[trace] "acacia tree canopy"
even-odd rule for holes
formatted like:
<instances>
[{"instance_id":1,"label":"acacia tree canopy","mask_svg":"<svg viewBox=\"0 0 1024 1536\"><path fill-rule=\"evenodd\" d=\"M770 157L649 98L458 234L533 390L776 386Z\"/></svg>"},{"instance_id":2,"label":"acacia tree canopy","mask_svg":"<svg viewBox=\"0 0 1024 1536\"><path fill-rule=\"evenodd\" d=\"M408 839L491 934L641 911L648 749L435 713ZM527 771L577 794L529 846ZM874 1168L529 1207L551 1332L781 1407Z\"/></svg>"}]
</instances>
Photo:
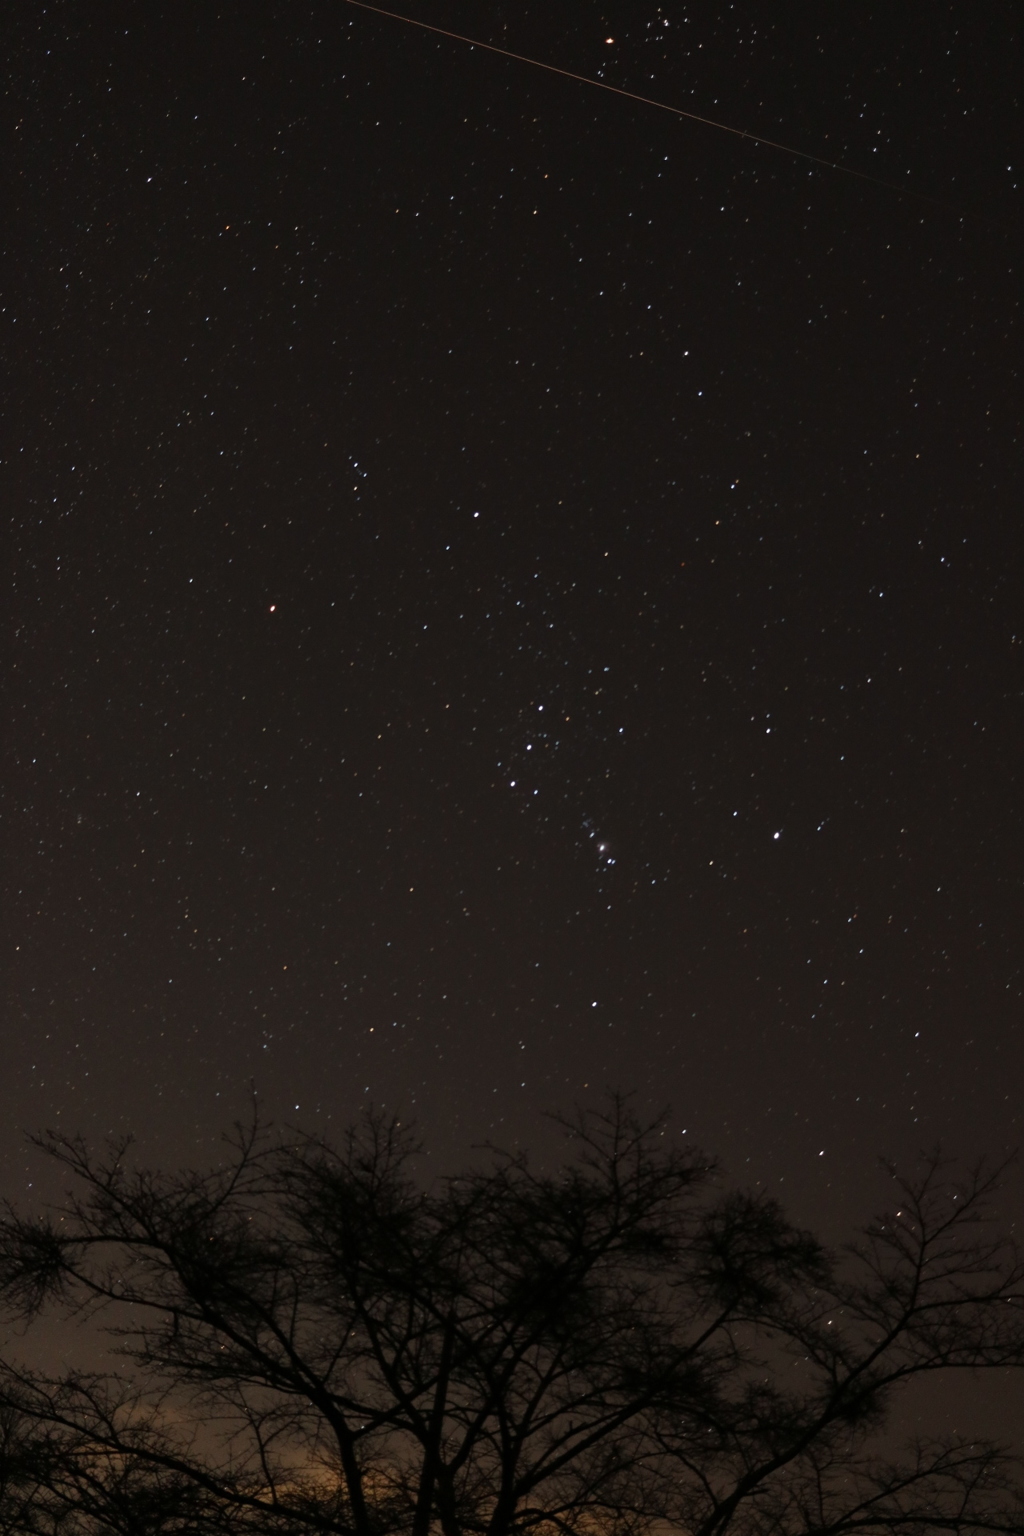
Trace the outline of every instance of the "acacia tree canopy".
<instances>
[{"instance_id":1,"label":"acacia tree canopy","mask_svg":"<svg viewBox=\"0 0 1024 1536\"><path fill-rule=\"evenodd\" d=\"M957 1183L936 1159L913 1181L892 1176L895 1206L838 1255L792 1224L770 1198L724 1189L714 1166L674 1142L663 1120L643 1126L618 1098L605 1111L566 1122L567 1159L555 1173L535 1172L526 1156L495 1153L462 1176L426 1184L415 1176L416 1143L398 1123L369 1115L340 1144L239 1129L215 1172L168 1175L133 1166L127 1142L96 1159L82 1142L49 1135L38 1143L72 1175L75 1193L61 1210L31 1219L8 1207L0 1224L0 1299L10 1321L34 1322L54 1310L101 1317L124 1358L118 1373L47 1376L18 1364L9 1345L0 1372L0 1531L36 1536L203 1532L436 1536L681 1532L694 1536L839 1536L843 1533L1024 1532L1024 1503L1011 1460L999 1447L965 1439L914 1443L899 1458L879 1452L894 1394L931 1371L1024 1365L1024 1270L985 1212L998 1175L983 1168Z\"/></svg>"}]
</instances>

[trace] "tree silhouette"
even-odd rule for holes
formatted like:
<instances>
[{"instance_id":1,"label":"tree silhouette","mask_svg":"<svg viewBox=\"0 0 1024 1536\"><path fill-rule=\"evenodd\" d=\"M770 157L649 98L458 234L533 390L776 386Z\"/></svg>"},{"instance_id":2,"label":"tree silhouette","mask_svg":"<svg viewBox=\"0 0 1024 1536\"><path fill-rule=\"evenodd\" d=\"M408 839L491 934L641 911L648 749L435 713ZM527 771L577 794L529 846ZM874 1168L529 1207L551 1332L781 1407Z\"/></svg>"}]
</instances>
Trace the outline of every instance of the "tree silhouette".
<instances>
[{"instance_id":1,"label":"tree silhouette","mask_svg":"<svg viewBox=\"0 0 1024 1536\"><path fill-rule=\"evenodd\" d=\"M491 1152L484 1166L426 1187L414 1177L415 1144L399 1124L370 1115L337 1148L314 1138L237 1131L222 1168L172 1176L131 1167L127 1142L96 1160L81 1141L49 1136L39 1143L74 1176L72 1198L41 1220L8 1209L0 1226L0 1296L10 1319L35 1320L52 1309L105 1319L124 1360L120 1372L47 1376L9 1361L0 1368L0 1530L13 1533L341 1533L345 1536L488 1536L668 1532L705 1536L839 1536L843 1533L1024 1532L1024 1506L1009 1457L996 1446L963 1440L916 1442L897 1459L878 1452L894 1393L931 1371L1024 1365L1024 1277L1016 1255L985 1214L998 1174L981 1169L957 1185L936 1158L915 1182L892 1176L897 1207L835 1256L762 1195L724 1191L713 1165L673 1144L663 1121L644 1127L620 1100L567 1124L568 1156L556 1173L536 1173L525 1156Z\"/></svg>"}]
</instances>

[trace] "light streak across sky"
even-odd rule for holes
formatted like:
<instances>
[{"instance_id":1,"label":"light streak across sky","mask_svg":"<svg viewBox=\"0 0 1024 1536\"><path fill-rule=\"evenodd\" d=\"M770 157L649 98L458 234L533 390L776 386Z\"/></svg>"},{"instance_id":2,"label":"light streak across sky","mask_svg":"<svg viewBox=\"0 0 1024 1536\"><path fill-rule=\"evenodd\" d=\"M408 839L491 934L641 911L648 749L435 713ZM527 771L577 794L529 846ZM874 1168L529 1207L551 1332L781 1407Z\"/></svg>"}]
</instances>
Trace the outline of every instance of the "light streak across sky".
<instances>
[{"instance_id":1,"label":"light streak across sky","mask_svg":"<svg viewBox=\"0 0 1024 1536\"><path fill-rule=\"evenodd\" d=\"M798 148L609 83L440 26L360 0L344 0L348 5L546 71L731 135L757 145L790 155L824 168L957 213L962 211L944 201Z\"/></svg>"}]
</instances>

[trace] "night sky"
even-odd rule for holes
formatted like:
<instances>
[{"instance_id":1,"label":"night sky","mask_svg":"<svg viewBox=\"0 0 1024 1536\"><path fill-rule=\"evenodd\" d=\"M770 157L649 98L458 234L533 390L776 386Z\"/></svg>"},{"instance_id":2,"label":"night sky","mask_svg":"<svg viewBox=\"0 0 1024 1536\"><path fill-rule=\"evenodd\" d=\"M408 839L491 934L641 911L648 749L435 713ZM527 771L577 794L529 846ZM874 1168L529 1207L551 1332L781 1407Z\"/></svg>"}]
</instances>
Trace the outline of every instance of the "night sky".
<instances>
[{"instance_id":1,"label":"night sky","mask_svg":"<svg viewBox=\"0 0 1024 1536\"><path fill-rule=\"evenodd\" d=\"M868 1213L880 1155L1004 1153L1022 1138L1022 640L1018 246L1020 29L1009 3L845 7L408 1L408 14L818 155L920 194L914 197L345 4L158 5L23 4L6 21L3 477L12 538L3 812L6 963L1 1168L9 1192L27 1195L26 1128L136 1133L149 1158L203 1162L254 1089L272 1118L338 1130L369 1100L417 1120L439 1163L488 1138L547 1146L541 1114L622 1086L645 1112L671 1103L677 1129L829 1231Z\"/></svg>"}]
</instances>

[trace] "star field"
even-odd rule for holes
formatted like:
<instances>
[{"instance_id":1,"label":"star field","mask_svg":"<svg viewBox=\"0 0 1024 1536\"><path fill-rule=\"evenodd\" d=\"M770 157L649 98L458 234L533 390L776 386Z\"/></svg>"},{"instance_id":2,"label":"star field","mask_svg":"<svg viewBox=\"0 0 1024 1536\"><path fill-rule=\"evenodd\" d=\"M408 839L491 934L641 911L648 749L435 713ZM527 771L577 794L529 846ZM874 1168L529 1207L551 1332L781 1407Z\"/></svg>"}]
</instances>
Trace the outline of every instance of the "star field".
<instances>
[{"instance_id":1,"label":"star field","mask_svg":"<svg viewBox=\"0 0 1024 1536\"><path fill-rule=\"evenodd\" d=\"M487 1137L546 1145L541 1113L620 1085L654 1108L671 1101L685 1133L826 1226L871 1202L877 1154L909 1158L938 1140L963 1157L1016 1145L1024 1092L1020 949L1021 544L1013 78L1020 31L1009 12L849 18L798 5L763 17L737 8L437 6L420 18L803 149L922 195L919 200L344 5L221 6L200 16L138 5L25 10L16 22L6 116L13 190L7 244L5 489L14 524L4 810L8 1020L2 1088L5 1180L16 1191L33 1177L21 1132L51 1123L92 1136L132 1128L157 1158L200 1158L255 1090L272 1116L339 1127L368 1099L416 1116L439 1160Z\"/></svg>"}]
</instances>

